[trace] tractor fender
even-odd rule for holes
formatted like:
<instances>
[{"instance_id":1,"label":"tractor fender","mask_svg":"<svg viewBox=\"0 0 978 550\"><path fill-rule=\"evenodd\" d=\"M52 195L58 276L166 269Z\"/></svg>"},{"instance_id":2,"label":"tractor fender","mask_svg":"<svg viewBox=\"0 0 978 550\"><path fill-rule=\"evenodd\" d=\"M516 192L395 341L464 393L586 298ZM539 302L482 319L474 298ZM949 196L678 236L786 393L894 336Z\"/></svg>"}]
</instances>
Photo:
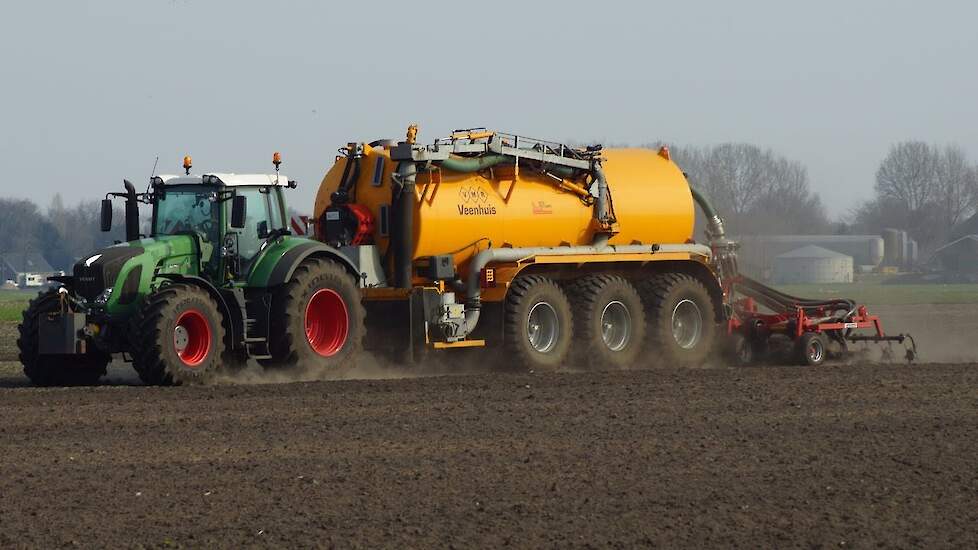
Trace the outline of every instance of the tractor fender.
<instances>
[{"instance_id":1,"label":"tractor fender","mask_svg":"<svg viewBox=\"0 0 978 550\"><path fill-rule=\"evenodd\" d=\"M192 284L205 290L216 301L221 312L228 321L227 328L229 340L236 346L238 342L237 331L242 330L238 327L243 327L243 319L241 319L241 307L236 304L233 308L227 301L224 295L208 280L198 276L175 274L158 274L158 277L173 282L178 282Z\"/></svg>"},{"instance_id":2,"label":"tractor fender","mask_svg":"<svg viewBox=\"0 0 978 550\"><path fill-rule=\"evenodd\" d=\"M266 286L270 288L287 283L291 278L298 266L306 259L315 257L328 259L336 261L345 267L356 279L359 287L362 280L360 272L352 260L347 257L334 247L315 241L310 241L291 248L285 252L275 265L270 274Z\"/></svg>"}]
</instances>

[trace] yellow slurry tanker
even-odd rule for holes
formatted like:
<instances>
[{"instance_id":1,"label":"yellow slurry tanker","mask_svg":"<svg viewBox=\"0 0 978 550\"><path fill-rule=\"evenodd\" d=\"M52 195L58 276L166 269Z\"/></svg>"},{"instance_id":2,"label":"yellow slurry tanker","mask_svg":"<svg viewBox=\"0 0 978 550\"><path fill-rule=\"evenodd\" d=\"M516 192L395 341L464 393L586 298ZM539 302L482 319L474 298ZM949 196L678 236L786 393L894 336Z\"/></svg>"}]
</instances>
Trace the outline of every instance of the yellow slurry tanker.
<instances>
[{"instance_id":1,"label":"yellow slurry tanker","mask_svg":"<svg viewBox=\"0 0 978 550\"><path fill-rule=\"evenodd\" d=\"M322 181L314 212L317 239L338 248L358 266L369 339L338 326L336 331L357 340L346 344L415 358L429 350L486 347L485 359L530 369L555 369L571 363L624 368L653 359L676 366L704 362L725 327L724 292L721 283L725 262L733 262L732 248L724 238L722 224L708 203L694 192L666 150L581 148L482 129L463 130L425 145L417 141L417 126L410 126L405 140L347 144ZM708 213L710 247L693 241L695 201Z\"/></svg>"}]
</instances>

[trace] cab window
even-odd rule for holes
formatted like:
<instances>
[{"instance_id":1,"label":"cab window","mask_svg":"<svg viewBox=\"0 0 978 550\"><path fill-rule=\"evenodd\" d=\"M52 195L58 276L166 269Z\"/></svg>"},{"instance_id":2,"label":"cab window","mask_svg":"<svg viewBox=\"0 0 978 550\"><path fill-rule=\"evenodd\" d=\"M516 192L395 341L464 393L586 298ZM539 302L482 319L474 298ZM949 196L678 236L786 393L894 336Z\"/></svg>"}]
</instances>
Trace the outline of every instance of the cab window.
<instances>
[{"instance_id":1,"label":"cab window","mask_svg":"<svg viewBox=\"0 0 978 550\"><path fill-rule=\"evenodd\" d=\"M257 255L264 240L262 236L275 229L282 228L281 210L278 204L276 190L272 189L267 192L262 192L262 188L246 187L235 189L237 195L246 197L247 204L245 226L238 231L238 253L243 260L248 261L252 259Z\"/></svg>"},{"instance_id":2,"label":"cab window","mask_svg":"<svg viewBox=\"0 0 978 550\"><path fill-rule=\"evenodd\" d=\"M216 242L219 219L219 203L215 188L197 185L169 187L156 203L153 235L169 235L196 232L204 237L206 242Z\"/></svg>"}]
</instances>

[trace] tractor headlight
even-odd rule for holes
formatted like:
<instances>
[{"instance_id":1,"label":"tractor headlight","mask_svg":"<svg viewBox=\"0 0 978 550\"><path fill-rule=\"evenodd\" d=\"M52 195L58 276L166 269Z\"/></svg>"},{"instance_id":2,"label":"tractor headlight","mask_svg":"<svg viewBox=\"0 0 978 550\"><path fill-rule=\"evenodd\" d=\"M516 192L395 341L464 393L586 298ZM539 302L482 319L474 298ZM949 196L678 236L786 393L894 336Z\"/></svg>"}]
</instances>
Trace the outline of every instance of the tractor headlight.
<instances>
[{"instance_id":1,"label":"tractor headlight","mask_svg":"<svg viewBox=\"0 0 978 550\"><path fill-rule=\"evenodd\" d=\"M106 305L111 296L113 292L113 288L110 287L101 292L94 300L94 304L102 306Z\"/></svg>"}]
</instances>

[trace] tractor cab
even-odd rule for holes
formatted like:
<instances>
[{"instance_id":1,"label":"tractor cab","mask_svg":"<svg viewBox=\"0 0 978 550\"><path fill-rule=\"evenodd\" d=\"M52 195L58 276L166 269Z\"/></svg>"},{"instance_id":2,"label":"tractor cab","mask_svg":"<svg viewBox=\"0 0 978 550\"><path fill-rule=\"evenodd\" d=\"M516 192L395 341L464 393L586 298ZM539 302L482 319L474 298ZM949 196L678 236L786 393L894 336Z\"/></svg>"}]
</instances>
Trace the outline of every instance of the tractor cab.
<instances>
[{"instance_id":1,"label":"tractor cab","mask_svg":"<svg viewBox=\"0 0 978 550\"><path fill-rule=\"evenodd\" d=\"M156 176L151 181L152 192L147 197L153 208L150 237L156 239L177 235L188 235L194 238L200 249L200 270L216 281L228 281L245 276L260 252L268 241L287 233L286 210L282 189L295 184L276 174L243 174L222 173L197 176Z\"/></svg>"}]
</instances>

